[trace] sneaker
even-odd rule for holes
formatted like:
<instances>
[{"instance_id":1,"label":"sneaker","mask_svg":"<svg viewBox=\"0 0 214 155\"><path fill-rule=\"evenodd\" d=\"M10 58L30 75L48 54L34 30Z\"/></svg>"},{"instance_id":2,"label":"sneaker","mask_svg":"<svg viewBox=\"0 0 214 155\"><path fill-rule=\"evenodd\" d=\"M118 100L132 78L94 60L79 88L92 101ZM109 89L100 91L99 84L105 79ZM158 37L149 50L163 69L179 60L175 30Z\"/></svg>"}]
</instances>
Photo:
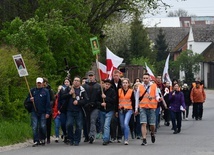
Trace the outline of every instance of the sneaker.
<instances>
[{"instance_id":1,"label":"sneaker","mask_svg":"<svg viewBox=\"0 0 214 155\"><path fill-rule=\"evenodd\" d=\"M143 139L141 146L142 145L147 145L147 143L146 139Z\"/></svg>"},{"instance_id":2,"label":"sneaker","mask_svg":"<svg viewBox=\"0 0 214 155\"><path fill-rule=\"evenodd\" d=\"M125 140L124 143L124 145L128 145L128 140Z\"/></svg>"},{"instance_id":3,"label":"sneaker","mask_svg":"<svg viewBox=\"0 0 214 155\"><path fill-rule=\"evenodd\" d=\"M101 139L102 137L102 133L98 133L96 136L96 139Z\"/></svg>"},{"instance_id":4,"label":"sneaker","mask_svg":"<svg viewBox=\"0 0 214 155\"><path fill-rule=\"evenodd\" d=\"M45 140L41 140L40 142L42 146L43 145L44 147L45 143Z\"/></svg>"},{"instance_id":5,"label":"sneaker","mask_svg":"<svg viewBox=\"0 0 214 155\"><path fill-rule=\"evenodd\" d=\"M137 136L137 139L140 139L140 136Z\"/></svg>"},{"instance_id":6,"label":"sneaker","mask_svg":"<svg viewBox=\"0 0 214 155\"><path fill-rule=\"evenodd\" d=\"M92 137L89 138L89 143L92 144L93 144L94 140L94 138Z\"/></svg>"},{"instance_id":7,"label":"sneaker","mask_svg":"<svg viewBox=\"0 0 214 155\"><path fill-rule=\"evenodd\" d=\"M180 133L181 131L180 127L178 130L177 128L177 133Z\"/></svg>"},{"instance_id":8,"label":"sneaker","mask_svg":"<svg viewBox=\"0 0 214 155\"><path fill-rule=\"evenodd\" d=\"M59 142L59 138L57 137L56 136L55 142L58 143Z\"/></svg>"},{"instance_id":9,"label":"sneaker","mask_svg":"<svg viewBox=\"0 0 214 155\"><path fill-rule=\"evenodd\" d=\"M155 137L154 133L151 133L151 139L152 143L155 143Z\"/></svg>"},{"instance_id":10,"label":"sneaker","mask_svg":"<svg viewBox=\"0 0 214 155\"><path fill-rule=\"evenodd\" d=\"M37 141L33 143L32 147L35 147L39 145L39 143Z\"/></svg>"},{"instance_id":11,"label":"sneaker","mask_svg":"<svg viewBox=\"0 0 214 155\"><path fill-rule=\"evenodd\" d=\"M135 138L134 133L135 132L131 132L131 136L133 140Z\"/></svg>"},{"instance_id":12,"label":"sneaker","mask_svg":"<svg viewBox=\"0 0 214 155\"><path fill-rule=\"evenodd\" d=\"M67 136L63 136L64 139L63 142L66 143L68 142Z\"/></svg>"},{"instance_id":13,"label":"sneaker","mask_svg":"<svg viewBox=\"0 0 214 155\"><path fill-rule=\"evenodd\" d=\"M108 145L109 143L104 141L103 144L104 145Z\"/></svg>"},{"instance_id":14,"label":"sneaker","mask_svg":"<svg viewBox=\"0 0 214 155\"><path fill-rule=\"evenodd\" d=\"M50 144L50 139L47 139L47 144Z\"/></svg>"},{"instance_id":15,"label":"sneaker","mask_svg":"<svg viewBox=\"0 0 214 155\"><path fill-rule=\"evenodd\" d=\"M177 134L177 130L176 129L173 133L173 134Z\"/></svg>"},{"instance_id":16,"label":"sneaker","mask_svg":"<svg viewBox=\"0 0 214 155\"><path fill-rule=\"evenodd\" d=\"M116 140L114 138L110 140L110 143L115 143Z\"/></svg>"},{"instance_id":17,"label":"sneaker","mask_svg":"<svg viewBox=\"0 0 214 155\"><path fill-rule=\"evenodd\" d=\"M86 138L85 137L84 142L89 142L89 140L90 139Z\"/></svg>"},{"instance_id":18,"label":"sneaker","mask_svg":"<svg viewBox=\"0 0 214 155\"><path fill-rule=\"evenodd\" d=\"M120 143L121 143L121 139L118 139L117 142Z\"/></svg>"},{"instance_id":19,"label":"sneaker","mask_svg":"<svg viewBox=\"0 0 214 155\"><path fill-rule=\"evenodd\" d=\"M74 146L79 146L79 143L78 142L74 142Z\"/></svg>"}]
</instances>

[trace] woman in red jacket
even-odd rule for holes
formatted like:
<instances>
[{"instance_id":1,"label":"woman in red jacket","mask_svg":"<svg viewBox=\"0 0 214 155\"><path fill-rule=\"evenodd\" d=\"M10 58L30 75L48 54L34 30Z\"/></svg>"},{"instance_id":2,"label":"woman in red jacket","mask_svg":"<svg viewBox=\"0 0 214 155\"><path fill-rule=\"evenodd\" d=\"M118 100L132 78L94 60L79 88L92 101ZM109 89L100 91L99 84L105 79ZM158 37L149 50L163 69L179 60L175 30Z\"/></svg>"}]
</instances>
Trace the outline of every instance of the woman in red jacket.
<instances>
[{"instance_id":1,"label":"woman in red jacket","mask_svg":"<svg viewBox=\"0 0 214 155\"><path fill-rule=\"evenodd\" d=\"M58 143L59 139L59 131L61 123L60 122L60 117L58 111L58 107L57 109L58 105L58 101L59 93L62 87L61 85L59 86L58 87L58 91L56 95L55 96L55 100L53 106L53 116L52 114L55 124L55 135L56 137L55 142Z\"/></svg>"}]
</instances>

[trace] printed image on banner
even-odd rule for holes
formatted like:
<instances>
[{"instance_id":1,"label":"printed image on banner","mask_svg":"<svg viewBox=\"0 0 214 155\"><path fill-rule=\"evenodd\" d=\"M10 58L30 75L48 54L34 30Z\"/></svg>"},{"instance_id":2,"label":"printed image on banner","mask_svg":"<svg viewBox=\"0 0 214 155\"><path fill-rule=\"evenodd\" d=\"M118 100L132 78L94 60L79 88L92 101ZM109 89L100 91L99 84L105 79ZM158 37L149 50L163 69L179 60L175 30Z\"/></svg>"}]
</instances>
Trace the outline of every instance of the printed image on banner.
<instances>
[{"instance_id":1,"label":"printed image on banner","mask_svg":"<svg viewBox=\"0 0 214 155\"><path fill-rule=\"evenodd\" d=\"M28 76L27 68L26 67L23 59L21 55L22 54L17 54L19 55L14 55L13 58L15 64L18 71L20 77L27 76Z\"/></svg>"},{"instance_id":2,"label":"printed image on banner","mask_svg":"<svg viewBox=\"0 0 214 155\"><path fill-rule=\"evenodd\" d=\"M92 37L94 38L90 38L90 41L93 55L99 54L100 53L100 49L99 44L97 37Z\"/></svg>"}]
</instances>

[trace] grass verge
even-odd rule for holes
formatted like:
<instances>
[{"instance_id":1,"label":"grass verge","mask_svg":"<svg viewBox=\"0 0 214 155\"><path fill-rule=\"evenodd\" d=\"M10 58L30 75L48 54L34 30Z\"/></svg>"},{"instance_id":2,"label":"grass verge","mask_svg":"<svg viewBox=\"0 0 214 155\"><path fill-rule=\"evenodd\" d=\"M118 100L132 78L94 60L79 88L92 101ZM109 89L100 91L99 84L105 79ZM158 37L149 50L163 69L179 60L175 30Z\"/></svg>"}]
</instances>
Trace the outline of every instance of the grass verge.
<instances>
[{"instance_id":1,"label":"grass verge","mask_svg":"<svg viewBox=\"0 0 214 155\"><path fill-rule=\"evenodd\" d=\"M0 120L0 146L4 146L18 143L27 141L26 140L26 139L32 138L32 130L30 124L30 120L28 121L22 122L18 121L6 120Z\"/></svg>"}]
</instances>

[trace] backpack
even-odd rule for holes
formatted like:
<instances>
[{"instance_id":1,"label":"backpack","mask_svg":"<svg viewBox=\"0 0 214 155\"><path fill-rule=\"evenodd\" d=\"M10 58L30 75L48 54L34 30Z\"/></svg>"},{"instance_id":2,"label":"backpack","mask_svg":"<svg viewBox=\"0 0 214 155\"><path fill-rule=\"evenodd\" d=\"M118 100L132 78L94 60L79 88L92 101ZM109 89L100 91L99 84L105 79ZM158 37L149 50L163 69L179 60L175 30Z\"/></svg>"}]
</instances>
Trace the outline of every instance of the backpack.
<instances>
[{"instance_id":1,"label":"backpack","mask_svg":"<svg viewBox=\"0 0 214 155\"><path fill-rule=\"evenodd\" d=\"M24 102L24 106L25 108L29 113L32 112L33 104L30 100L29 102L27 97Z\"/></svg>"},{"instance_id":2,"label":"backpack","mask_svg":"<svg viewBox=\"0 0 214 155\"><path fill-rule=\"evenodd\" d=\"M24 106L26 110L30 113L33 111L31 110L35 107L33 107L33 103L27 99L29 98L27 97L24 102ZM36 89L31 89L31 94L33 94L33 91Z\"/></svg>"}]
</instances>

